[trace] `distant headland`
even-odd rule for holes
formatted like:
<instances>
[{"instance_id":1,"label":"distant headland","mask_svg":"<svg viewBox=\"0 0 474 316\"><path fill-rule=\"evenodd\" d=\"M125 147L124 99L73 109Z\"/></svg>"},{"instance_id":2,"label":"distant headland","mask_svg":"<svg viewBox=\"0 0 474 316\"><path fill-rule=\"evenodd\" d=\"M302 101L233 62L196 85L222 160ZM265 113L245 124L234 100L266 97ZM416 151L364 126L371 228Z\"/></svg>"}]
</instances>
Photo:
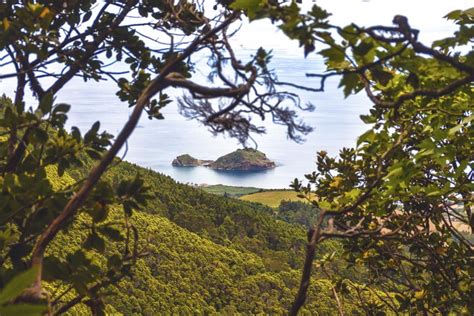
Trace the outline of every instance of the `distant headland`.
<instances>
[{"instance_id":1,"label":"distant headland","mask_svg":"<svg viewBox=\"0 0 474 316\"><path fill-rule=\"evenodd\" d=\"M275 168L277 164L266 157L266 154L255 149L247 148L242 149L238 149L235 151L220 157L216 161L208 160L203 160L197 159L188 154L179 155L172 161L172 165L176 167L188 167L203 166L218 170L229 170L252 171L265 170Z\"/></svg>"}]
</instances>

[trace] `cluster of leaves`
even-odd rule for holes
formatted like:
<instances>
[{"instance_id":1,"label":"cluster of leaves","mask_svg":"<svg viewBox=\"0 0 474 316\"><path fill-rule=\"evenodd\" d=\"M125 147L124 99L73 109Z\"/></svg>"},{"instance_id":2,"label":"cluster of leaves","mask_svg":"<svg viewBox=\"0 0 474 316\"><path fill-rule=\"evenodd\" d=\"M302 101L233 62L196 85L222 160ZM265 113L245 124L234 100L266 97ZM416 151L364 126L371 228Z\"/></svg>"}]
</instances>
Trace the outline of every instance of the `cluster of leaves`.
<instances>
[{"instance_id":1,"label":"cluster of leaves","mask_svg":"<svg viewBox=\"0 0 474 316\"><path fill-rule=\"evenodd\" d=\"M147 195L144 180L136 176L136 168L126 167L99 180L136 125L143 109L151 117L162 118L160 111L171 99L162 91L171 85L189 90L191 95L180 102L183 113L202 121L216 133L226 132L244 142L252 131L260 134L264 130L250 123L249 114L271 115L275 123L286 125L293 140L312 129L295 121L296 111L280 104L288 100L299 107L299 98L292 92L277 92L275 75L266 67L271 56L262 48L247 65L237 60L225 32L243 10L250 19L270 18L291 38L299 40L306 55L322 47L317 53L325 59L328 73L314 75L322 79L320 88L301 87L290 83L285 85L323 92L326 78L341 75L340 85L346 96L364 90L375 106L362 119L373 127L360 137L357 149L343 149L338 159L319 153L317 171L307 176L310 185L303 187L297 180L293 186L311 198L315 192L320 213L309 235L303 278L292 313L299 309L307 296L309 273L317 250L326 255L317 258L323 274L332 258L317 242L334 237L344 238L348 262L367 275L365 285L358 285L341 278L330 287L339 309L344 310L341 297L355 292L360 302L368 292L379 298L359 307L370 314L382 303L394 312L472 313L472 241L461 234L458 223L473 230L472 197L472 116L474 52L461 49L473 41L473 9L448 14L460 27L453 37L435 42L431 48L421 44L405 17L396 16L393 27L332 26L327 12L315 5L308 14L301 14L295 0L283 5L276 1L258 0L217 1L226 8L214 20L204 16L202 6L196 1L127 1L123 2L69 1L43 3L16 1L0 4L0 40L2 79L17 78L14 100L0 99L0 207L1 266L0 277L2 313L7 313L9 308L38 308L34 306L11 305L12 299L26 283L23 272L33 266L34 283L17 300L38 300L43 279L63 294L50 301L51 313L63 313L82 301L96 315L108 308L101 289L119 281L141 257L137 228L129 216L147 200L153 203L148 211L157 213L213 242L236 250L259 256L263 264L241 264L251 277L244 279L245 273L228 268L236 264L225 260L227 268L214 271L233 276L216 284L202 276L181 281L179 286L187 294L197 278L210 290L200 299L175 312L187 312L202 305L210 311L281 313L280 306L295 288L294 279L269 273L291 273L302 264L298 259L304 244L302 227L275 220L270 209L213 196L148 173L145 181L154 195ZM118 97L136 108L112 147L110 134L100 132L98 122L83 136L76 127L68 134L64 128L69 105L54 103L54 95L76 75L86 80L112 79L118 83ZM188 80L194 71L190 56L203 49L211 50L211 66L223 87L206 87ZM28 86L39 101L36 107L25 110L24 95ZM98 166L75 180L72 168L92 167L89 159L99 161ZM170 37L170 43L163 45L143 33L151 30ZM114 66L125 62L130 78L118 78ZM192 243L183 243L182 255L201 241L181 230ZM221 68L229 61L236 80L230 80ZM145 22L137 25L126 19L137 12ZM175 292L171 291L169 305L152 311L171 311ZM215 98L229 98L216 109L209 100ZM142 231L154 236L159 229L146 230L146 225L137 221ZM201 258L213 257L206 252L220 251L210 245ZM41 78L51 78L52 85L44 89ZM238 280L240 291L224 286ZM265 302L255 309L247 298ZM54 237L68 228L71 234L60 234L64 244ZM142 266L144 272L157 261L151 260ZM53 239L59 248L47 248ZM189 271L198 271L195 266L184 266ZM186 42L188 35L195 35L194 41ZM118 293L135 287L126 285ZM150 269L156 276L160 268ZM252 268L262 274L250 274ZM285 215L288 222L296 219Z\"/></svg>"},{"instance_id":2,"label":"cluster of leaves","mask_svg":"<svg viewBox=\"0 0 474 316\"><path fill-rule=\"evenodd\" d=\"M13 102L4 97L0 101L0 129L2 136L0 147L0 184L2 188L0 203L2 210L0 225L2 245L0 279L2 288L15 275L33 266L36 275L33 284L21 294L19 301L38 301L43 295L42 281L58 282L76 296L67 301L50 301L51 313L63 313L82 300L87 302L93 313L101 313L105 306L97 295L101 288L115 282L130 271L130 265L138 259L137 245L138 233L129 220L133 209L140 208L148 198L143 181L134 173L130 179L108 182L100 179L135 127L142 111L147 112L150 118L162 118L161 109L171 101L163 90L171 85L189 90L193 97L201 99L242 97L248 94L262 72L257 73L257 66L262 68L266 59L260 56L244 66L236 60L226 35L227 27L238 19L239 14L224 9L216 16L206 17L201 3L197 1L131 1L51 1L47 2L13 1L0 4L0 56L2 72L0 79L17 79ZM136 108L123 130L112 143L112 135L99 132L100 122L95 123L84 136L76 127L66 133L64 126L70 106L66 104L54 104L55 95L75 77L82 77L86 81L115 80L118 86L117 97ZM219 71L224 88L201 86L189 80L193 71L192 54L207 48L215 55L227 53L239 80L231 82ZM48 246L55 237L81 219L80 249L63 257L48 256ZM72 180L67 171L81 166L86 158L79 153L84 153L98 165L84 173L84 178ZM227 120L226 131L234 129L234 122L243 127L241 140L245 140L252 129L246 117L239 120ZM29 88L39 102L25 110L25 96ZM119 205L123 210L122 218L110 220L110 209ZM150 32L168 36L169 43L151 39ZM195 225L193 214L179 219L187 225ZM107 252L106 262L94 262L95 255ZM282 111L286 123L293 124L291 116L294 112ZM112 252L108 250L114 242L119 244ZM135 23L134 14L140 15L140 23ZM275 237L274 248L282 247ZM214 109L209 114L221 115ZM179 209L172 209L177 218ZM220 61L215 68L224 64Z\"/></svg>"},{"instance_id":3,"label":"cluster of leaves","mask_svg":"<svg viewBox=\"0 0 474 316\"><path fill-rule=\"evenodd\" d=\"M121 100L128 101L132 106L150 80L150 73L159 73L168 61L176 58L177 53L172 51L178 47L171 48L147 45L142 32L148 32L147 27L157 31L170 32L179 28L185 35L190 35L204 24L205 19L194 3L175 4L171 1L130 1L123 3L106 3L97 11L98 1L81 1L38 3L23 3L19 0L0 5L0 49L7 52L6 56L16 56L17 61L11 61L3 65L14 65L17 73L3 73L2 78L17 77L19 72L27 77L23 82L30 81L33 92L40 97L46 92L57 93L73 76L80 76L86 81L90 80L99 81L109 78L117 82L119 89L117 93ZM170 99L165 100L155 99L146 107L151 117L161 118L159 111ZM144 20L137 29L134 24L122 25L127 16L136 13ZM178 62L173 70L189 76L189 63ZM55 79L54 83L46 90L41 84L39 78L48 77ZM61 72L38 70L54 62ZM119 74L127 74L127 78L118 78ZM125 71L116 71L117 64ZM129 65L128 69L122 65Z\"/></svg>"},{"instance_id":4,"label":"cluster of leaves","mask_svg":"<svg viewBox=\"0 0 474 316\"><path fill-rule=\"evenodd\" d=\"M331 34L327 31L330 27L328 20L331 14L315 4L306 15L301 14L297 0L285 1L281 3L277 1L259 0L236 0L231 3L230 7L236 10L241 10L245 12L250 21L261 19L269 19L274 23L278 23L278 26L289 38L298 40L300 45L304 48L304 52L305 56L314 51L316 47L316 42L321 39L332 39Z\"/></svg>"},{"instance_id":5,"label":"cluster of leaves","mask_svg":"<svg viewBox=\"0 0 474 316\"><path fill-rule=\"evenodd\" d=\"M460 27L452 37L435 41L430 48L418 41L418 31L411 28L406 17L396 16L393 21L394 26L359 27L353 24L344 27L334 26L328 22L329 14L316 5L308 14L301 14L294 0L283 10L270 1L241 1L231 4L234 8L244 10L253 19L271 17L290 38L298 39L306 54L316 49L316 42L321 48L317 52L325 61L326 73L308 75L321 78L320 88L306 88L313 91L323 91L326 79L333 76L341 76L340 85L346 97L364 90L374 105L369 114L360 118L372 128L358 138L357 149L342 149L338 158L329 157L325 151L318 153L316 172L306 175L308 186L296 180L293 187L310 199L310 193L319 197L313 204L322 210L317 223L310 232L307 260L299 293L291 313L295 314L304 300L316 244L328 238L344 238L348 261L353 265L360 265L371 272L367 284L395 294L395 299L384 302L395 312L463 313L472 315L473 244L468 235L474 232L474 218L472 212L473 138L472 113L474 70L474 54L472 50L474 13L473 8L454 11L445 16ZM322 227L325 218L329 220L329 228Z\"/></svg>"},{"instance_id":6,"label":"cluster of leaves","mask_svg":"<svg viewBox=\"0 0 474 316\"><path fill-rule=\"evenodd\" d=\"M132 211L147 201L143 180L136 176L111 183L100 179L135 127L142 112L147 112L150 118L162 118L161 109L171 101L163 90L171 86L187 89L194 98L207 100L214 98L241 99L250 93L257 81L257 77L265 77L267 71L260 71L268 60L261 52L248 64L243 65L235 58L226 33L229 25L237 21L240 14L224 8L213 17L206 17L201 3L197 1L130 1L51 1L47 2L13 1L0 4L0 55L2 73L0 79L17 79L13 101L3 98L1 102L0 129L3 136L0 146L1 194L2 267L0 277L3 286L16 274L32 266L37 268L34 283L19 300L38 301L42 294L41 281L45 278L51 282L60 281L78 295L68 303L52 302L53 312L63 312L89 297L90 307L97 314L105 307L97 296L98 289L128 273L130 264L136 261L138 254L135 247L138 233L128 221ZM55 95L75 77L82 77L86 81L114 80L118 86L117 96L135 109L129 120L115 140L108 133L99 133L100 123L96 122L84 136L76 127L67 133L64 126L70 106L65 104L54 104ZM189 80L193 72L192 54L208 48L214 56L225 54L237 76L235 81L229 80L222 74L223 59L212 67L219 69L221 87L202 86ZM61 259L47 256L48 246L60 232L66 229L81 216L86 216L81 232L87 232L80 241L84 249ZM249 118L234 115L214 124L245 141L250 131L262 131L249 124ZM79 152L88 155L97 165L84 174L83 178L70 181L67 170L81 166L86 158L79 158ZM123 250L109 255L108 264L93 264L93 254L106 252L111 241L121 243ZM279 121L294 129L293 111L272 109L268 110L258 109L258 115L275 112ZM233 106L223 112L212 108L202 118L210 122L232 110ZM110 208L120 204L124 210L121 220L109 221ZM38 102L26 110L24 100L29 88ZM244 103L245 113L255 113L255 103ZM269 104L259 96L256 100L264 106ZM156 41L150 36L151 32L161 35ZM168 44L160 40L162 34L169 38ZM191 218L182 218L182 222L191 224ZM138 24L134 18L137 13L141 17ZM306 131L296 126L296 133ZM235 133L236 126L243 128Z\"/></svg>"},{"instance_id":7,"label":"cluster of leaves","mask_svg":"<svg viewBox=\"0 0 474 316\"><path fill-rule=\"evenodd\" d=\"M65 171L73 167L81 167L83 163L79 155L85 155L92 160L97 159L110 143L111 135L105 132L99 132L99 123L95 123L83 137L77 128L72 128L71 132L67 132L64 128L67 113L70 107L66 104L54 104L51 94L45 94L36 110L31 109L25 110L23 103L14 104L11 100L4 96L0 98L0 130L2 134L0 145L0 186L2 190L0 196L1 263L0 280L2 289L14 277L30 268L30 261L37 239L60 213L81 182L73 180ZM95 251L104 252L107 242L125 240L122 231L131 229L123 220L131 215L131 210L137 208L147 199L142 180L136 177L111 184L104 182L99 182L80 212L88 219L83 221L81 245L82 249L76 253L62 258L46 256L43 271L46 279L52 282L60 280L82 295L94 295L88 290L105 276L110 277L128 272L129 268L127 254L112 255L108 258L111 271L105 270L91 263L88 252ZM107 220L111 205L123 205L124 214L122 221L111 222ZM74 221L69 221L65 229ZM15 146L11 146L12 138Z\"/></svg>"},{"instance_id":8,"label":"cluster of leaves","mask_svg":"<svg viewBox=\"0 0 474 316\"><path fill-rule=\"evenodd\" d=\"M356 149L343 148L338 157L329 157L325 151L318 153L316 171L306 176L307 186L296 179L293 187L309 198L312 193L319 197L312 203L322 210L317 223L310 233L310 248L325 239L343 238L348 262L369 270L368 285L396 295L384 303L395 312L461 313L472 314L473 280L473 245L464 232L474 232L474 218L472 213L473 171L473 113L474 51L465 48L473 41L474 9L454 11L446 16L460 27L453 37L436 41L430 48L418 41L418 31L411 28L405 17L395 16L393 27L378 26L362 28L352 24L345 27L337 27L322 21L313 14L301 15L297 27L280 18L283 28L290 26L298 38L303 39L306 32L310 32L323 48L316 53L325 60L327 73L312 75L320 78L323 91L325 79L332 76L341 76L340 85L346 97L364 90L373 104L369 114L360 118L372 128L359 137ZM262 5L259 12L264 16L272 13L271 8ZM294 312L304 299L304 280L298 300ZM310 271L312 251L308 251L306 271ZM335 37L323 29L338 32L340 39ZM323 227L324 219L328 219L328 227ZM312 12L323 12L316 7ZM307 26L303 31L298 25Z\"/></svg>"}]
</instances>

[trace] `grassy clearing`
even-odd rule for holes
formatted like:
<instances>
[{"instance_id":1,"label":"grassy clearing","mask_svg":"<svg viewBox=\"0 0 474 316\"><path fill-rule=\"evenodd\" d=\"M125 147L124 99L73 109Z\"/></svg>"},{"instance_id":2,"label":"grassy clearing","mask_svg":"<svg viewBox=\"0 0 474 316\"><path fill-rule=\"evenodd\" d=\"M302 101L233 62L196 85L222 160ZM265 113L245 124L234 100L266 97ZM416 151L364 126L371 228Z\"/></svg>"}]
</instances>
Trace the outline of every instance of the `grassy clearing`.
<instances>
[{"instance_id":1,"label":"grassy clearing","mask_svg":"<svg viewBox=\"0 0 474 316\"><path fill-rule=\"evenodd\" d=\"M281 200L300 201L305 201L297 196L298 193L293 191L287 190L271 190L269 191L259 192L242 196L239 198L246 201L255 202L261 203L271 207L279 207Z\"/></svg>"},{"instance_id":2,"label":"grassy clearing","mask_svg":"<svg viewBox=\"0 0 474 316\"><path fill-rule=\"evenodd\" d=\"M221 195L227 194L233 197L239 197L244 195L248 195L253 193L261 191L261 189L260 188L252 187L248 187L230 186L224 185L218 184L220 185L211 185L202 187L203 190L209 193L220 195Z\"/></svg>"}]
</instances>

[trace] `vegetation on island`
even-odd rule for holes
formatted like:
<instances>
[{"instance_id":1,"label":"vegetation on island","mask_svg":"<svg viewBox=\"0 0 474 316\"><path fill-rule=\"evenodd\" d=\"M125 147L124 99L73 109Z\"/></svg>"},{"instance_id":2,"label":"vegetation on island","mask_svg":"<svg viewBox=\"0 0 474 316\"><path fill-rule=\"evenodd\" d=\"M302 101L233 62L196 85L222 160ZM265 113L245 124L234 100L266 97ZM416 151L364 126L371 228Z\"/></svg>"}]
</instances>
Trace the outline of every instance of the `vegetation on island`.
<instances>
[{"instance_id":1,"label":"vegetation on island","mask_svg":"<svg viewBox=\"0 0 474 316\"><path fill-rule=\"evenodd\" d=\"M396 15L391 26L340 26L329 23L330 14L316 4L308 13L301 13L296 2L256 0L217 1L212 14L197 1L68 1L56 2L10 1L0 5L0 78L17 81L13 96L0 98L0 315L114 314L226 313L303 314L473 314L473 244L474 216L472 212L474 59L473 44L474 9L456 10L445 16L458 27L454 35L427 45L419 41L419 31L411 27L406 17ZM175 87L185 92L177 101L182 115L202 122L213 134L225 133L245 144L252 135L266 132L253 118L268 118L285 127L289 138L300 142L312 129L297 118L298 111L314 109L301 104L294 89L322 92L329 77L340 78L339 85L347 97L363 90L373 105L368 115L360 117L369 127L354 148L343 148L337 158L318 152L316 171L293 183L293 188L310 203L284 202L277 208L216 195L175 182L170 178L116 159L144 111L150 119L163 119L162 109L173 101L165 91ZM235 57L231 36L244 18L269 20L302 46L304 54L317 54L325 60L325 73L307 74L322 80L318 88L279 81L271 67L271 53L262 47L247 59ZM118 97L134 109L116 138L101 129L98 121L87 131L65 127L71 105L56 102L55 96L76 76L86 81L115 80ZM195 76L203 51L208 53L209 83L198 83ZM27 94L33 94L35 102L25 102ZM462 224L471 234L459 230Z\"/></svg>"},{"instance_id":2,"label":"vegetation on island","mask_svg":"<svg viewBox=\"0 0 474 316\"><path fill-rule=\"evenodd\" d=\"M200 160L193 157L188 154L184 154L177 157L173 160L172 165L178 167L184 167L205 166L212 169L221 170L256 171L270 169L277 167L275 163L267 158L265 154L255 149L249 148L242 149L238 149L235 151L220 157L216 161L206 160Z\"/></svg>"},{"instance_id":3,"label":"vegetation on island","mask_svg":"<svg viewBox=\"0 0 474 316\"><path fill-rule=\"evenodd\" d=\"M270 169L277 167L275 163L267 158L265 154L255 149L249 148L242 149L238 149L233 152L218 158L217 160L210 164L211 169L224 170L237 170L250 171Z\"/></svg>"}]
</instances>

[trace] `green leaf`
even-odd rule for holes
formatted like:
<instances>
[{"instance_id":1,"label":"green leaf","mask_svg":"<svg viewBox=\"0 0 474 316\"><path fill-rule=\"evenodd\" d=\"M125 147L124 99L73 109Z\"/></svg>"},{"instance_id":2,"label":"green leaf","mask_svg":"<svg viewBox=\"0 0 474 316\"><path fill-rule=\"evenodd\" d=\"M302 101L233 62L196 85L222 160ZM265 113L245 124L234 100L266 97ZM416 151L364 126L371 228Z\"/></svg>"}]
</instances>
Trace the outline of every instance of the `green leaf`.
<instances>
[{"instance_id":1,"label":"green leaf","mask_svg":"<svg viewBox=\"0 0 474 316\"><path fill-rule=\"evenodd\" d=\"M120 241L124 240L124 238L121 234L119 230L116 229L109 226L98 227L99 232L103 235L114 241Z\"/></svg>"},{"instance_id":2,"label":"green leaf","mask_svg":"<svg viewBox=\"0 0 474 316\"><path fill-rule=\"evenodd\" d=\"M361 194L361 190L357 188L356 188L352 189L352 190L345 193L345 197L349 198L353 200L354 200Z\"/></svg>"},{"instance_id":3,"label":"green leaf","mask_svg":"<svg viewBox=\"0 0 474 316\"><path fill-rule=\"evenodd\" d=\"M389 72L384 70L380 67L376 67L376 68L371 69L371 73L374 79L380 83L384 86L386 86L393 77L393 74Z\"/></svg>"},{"instance_id":4,"label":"green leaf","mask_svg":"<svg viewBox=\"0 0 474 316\"><path fill-rule=\"evenodd\" d=\"M434 196L442 194L443 193L439 190L434 190L436 191L432 191L426 194L427 197Z\"/></svg>"},{"instance_id":5,"label":"green leaf","mask_svg":"<svg viewBox=\"0 0 474 316\"><path fill-rule=\"evenodd\" d=\"M415 157L419 159L420 158L434 154L434 149L428 149L424 148L418 152Z\"/></svg>"},{"instance_id":6,"label":"green leaf","mask_svg":"<svg viewBox=\"0 0 474 316\"><path fill-rule=\"evenodd\" d=\"M34 131L34 135L37 141L42 144L46 143L48 139L48 133L44 130L40 128L36 128Z\"/></svg>"},{"instance_id":7,"label":"green leaf","mask_svg":"<svg viewBox=\"0 0 474 316\"><path fill-rule=\"evenodd\" d=\"M358 37L357 36L357 32L355 27L353 26L355 25L349 25L341 29L338 29L338 34L343 38L351 43L356 41Z\"/></svg>"},{"instance_id":8,"label":"green leaf","mask_svg":"<svg viewBox=\"0 0 474 316\"><path fill-rule=\"evenodd\" d=\"M92 126L90 130L91 131L95 134L97 134L98 131L100 127L100 121L96 121Z\"/></svg>"},{"instance_id":9,"label":"green leaf","mask_svg":"<svg viewBox=\"0 0 474 316\"><path fill-rule=\"evenodd\" d=\"M371 142L375 139L375 134L373 130L371 129L367 131L360 136L359 137L357 141L357 145L358 147L361 143L366 142L370 143Z\"/></svg>"},{"instance_id":10,"label":"green leaf","mask_svg":"<svg viewBox=\"0 0 474 316\"><path fill-rule=\"evenodd\" d=\"M262 1L260 0L235 0L231 5L230 3L230 7L235 10L243 10L246 14L250 20L254 20L257 16L260 10L260 8Z\"/></svg>"},{"instance_id":11,"label":"green leaf","mask_svg":"<svg viewBox=\"0 0 474 316\"><path fill-rule=\"evenodd\" d=\"M43 280L47 281L51 281L55 279L64 280L68 280L70 276L70 272L68 266L66 262L54 256L49 256L44 259L43 270Z\"/></svg>"},{"instance_id":12,"label":"green leaf","mask_svg":"<svg viewBox=\"0 0 474 316\"><path fill-rule=\"evenodd\" d=\"M15 264L21 261L21 259L25 257L31 253L32 247L30 244L22 243L17 243L13 245L12 245L8 254L13 262ZM17 185L18 178L13 178L15 179L12 179L15 183L11 185ZM8 180L7 176L5 179Z\"/></svg>"},{"instance_id":13,"label":"green leaf","mask_svg":"<svg viewBox=\"0 0 474 316\"><path fill-rule=\"evenodd\" d=\"M457 125L453 127L448 130L448 136L452 136L453 135L460 130L461 130L462 127L468 123L470 123L473 119L474 121L474 115L469 115L471 116L466 117L462 120L460 124L457 124Z\"/></svg>"},{"instance_id":14,"label":"green leaf","mask_svg":"<svg viewBox=\"0 0 474 316\"><path fill-rule=\"evenodd\" d=\"M78 142L82 141L81 140L81 135L80 131L77 127L73 126L71 129L71 134L74 139Z\"/></svg>"},{"instance_id":15,"label":"green leaf","mask_svg":"<svg viewBox=\"0 0 474 316\"><path fill-rule=\"evenodd\" d=\"M81 266L86 265L89 263L89 262L83 250L81 249L79 249L74 252L75 253L69 254L66 257L67 262L75 269L76 269Z\"/></svg>"},{"instance_id":16,"label":"green leaf","mask_svg":"<svg viewBox=\"0 0 474 316\"><path fill-rule=\"evenodd\" d=\"M304 48L304 56L307 57L310 53L314 51L316 47L315 46L313 41L312 41L305 43Z\"/></svg>"},{"instance_id":17,"label":"green leaf","mask_svg":"<svg viewBox=\"0 0 474 316\"><path fill-rule=\"evenodd\" d=\"M313 4L311 11L307 13L315 18L321 21L327 19L331 14L329 13L325 10L315 4Z\"/></svg>"},{"instance_id":18,"label":"green leaf","mask_svg":"<svg viewBox=\"0 0 474 316\"><path fill-rule=\"evenodd\" d=\"M84 16L82 20L83 23L88 21L91 17L92 15L92 11L88 11L90 12L87 12Z\"/></svg>"},{"instance_id":19,"label":"green leaf","mask_svg":"<svg viewBox=\"0 0 474 316\"><path fill-rule=\"evenodd\" d=\"M452 136L453 135L460 130L463 126L463 124L459 124L455 126L454 127L449 129L448 132L448 136Z\"/></svg>"},{"instance_id":20,"label":"green leaf","mask_svg":"<svg viewBox=\"0 0 474 316\"><path fill-rule=\"evenodd\" d=\"M90 249L92 248L98 250L96 251L103 252L105 249L105 243L103 239L97 234L95 233L91 233L93 234L90 234L84 243L84 247Z\"/></svg>"},{"instance_id":21,"label":"green leaf","mask_svg":"<svg viewBox=\"0 0 474 316\"><path fill-rule=\"evenodd\" d=\"M69 112L69 111L71 107L69 104L62 103L55 105L53 112L56 113L60 112L65 113Z\"/></svg>"},{"instance_id":22,"label":"green leaf","mask_svg":"<svg viewBox=\"0 0 474 316\"><path fill-rule=\"evenodd\" d=\"M107 259L107 264L108 268L117 270L123 265L122 258L119 254L115 254L113 255Z\"/></svg>"},{"instance_id":23,"label":"green leaf","mask_svg":"<svg viewBox=\"0 0 474 316\"><path fill-rule=\"evenodd\" d=\"M366 124L371 124L376 123L377 119L374 116L370 115L360 115L360 119Z\"/></svg>"},{"instance_id":24,"label":"green leaf","mask_svg":"<svg viewBox=\"0 0 474 316\"><path fill-rule=\"evenodd\" d=\"M96 222L100 222L104 221L107 217L109 213L107 207L103 206L99 203L95 203L95 205L91 208L87 210L88 214L91 216L95 223Z\"/></svg>"},{"instance_id":25,"label":"green leaf","mask_svg":"<svg viewBox=\"0 0 474 316\"><path fill-rule=\"evenodd\" d=\"M419 81L418 76L414 73L412 72L411 71L406 79L406 82L412 86L414 88L418 88L419 86Z\"/></svg>"},{"instance_id":26,"label":"green leaf","mask_svg":"<svg viewBox=\"0 0 474 316\"><path fill-rule=\"evenodd\" d=\"M338 64L344 61L345 57L345 52L343 48L341 47L330 47L332 48L325 49L319 52L319 54L326 58L329 65L333 65Z\"/></svg>"},{"instance_id":27,"label":"green leaf","mask_svg":"<svg viewBox=\"0 0 474 316\"><path fill-rule=\"evenodd\" d=\"M343 76L339 84L339 87L343 87L343 90L345 98L346 98L353 93L353 91L357 92L361 90L358 86L359 82L359 78L358 74L350 73Z\"/></svg>"},{"instance_id":28,"label":"green leaf","mask_svg":"<svg viewBox=\"0 0 474 316\"><path fill-rule=\"evenodd\" d=\"M355 54L360 56L364 56L373 48L373 44L365 41L362 41L360 44L355 47L354 48L353 50Z\"/></svg>"},{"instance_id":29,"label":"green leaf","mask_svg":"<svg viewBox=\"0 0 474 316\"><path fill-rule=\"evenodd\" d=\"M84 136L84 143L87 143L85 144L92 142L96 137L98 131L100 127L100 122L98 121L96 121L91 128Z\"/></svg>"},{"instance_id":30,"label":"green leaf","mask_svg":"<svg viewBox=\"0 0 474 316\"><path fill-rule=\"evenodd\" d=\"M397 177L403 174L403 166L398 167L394 168L384 177L387 179L394 177Z\"/></svg>"},{"instance_id":31,"label":"green leaf","mask_svg":"<svg viewBox=\"0 0 474 316\"><path fill-rule=\"evenodd\" d=\"M0 304L3 304L15 298L23 292L23 290L30 286L34 281L37 271L34 267L28 270L18 274L4 287L0 293Z\"/></svg>"},{"instance_id":32,"label":"green leaf","mask_svg":"<svg viewBox=\"0 0 474 316\"><path fill-rule=\"evenodd\" d=\"M63 176L65 171L70 165L68 161L66 160L61 160L58 164L58 169L57 167L58 174L61 178Z\"/></svg>"},{"instance_id":33,"label":"green leaf","mask_svg":"<svg viewBox=\"0 0 474 316\"><path fill-rule=\"evenodd\" d=\"M470 15L472 17L474 17L474 7L472 7L463 11L462 12L463 14Z\"/></svg>"},{"instance_id":34,"label":"green leaf","mask_svg":"<svg viewBox=\"0 0 474 316\"><path fill-rule=\"evenodd\" d=\"M462 12L462 10L455 10L453 11L452 11L446 15L445 14L444 18L454 20L459 18Z\"/></svg>"},{"instance_id":35,"label":"green leaf","mask_svg":"<svg viewBox=\"0 0 474 316\"><path fill-rule=\"evenodd\" d=\"M51 93L46 93L41 99L39 104L39 108L41 111L43 115L48 113L51 111L54 99L53 98L53 94Z\"/></svg>"}]
</instances>

